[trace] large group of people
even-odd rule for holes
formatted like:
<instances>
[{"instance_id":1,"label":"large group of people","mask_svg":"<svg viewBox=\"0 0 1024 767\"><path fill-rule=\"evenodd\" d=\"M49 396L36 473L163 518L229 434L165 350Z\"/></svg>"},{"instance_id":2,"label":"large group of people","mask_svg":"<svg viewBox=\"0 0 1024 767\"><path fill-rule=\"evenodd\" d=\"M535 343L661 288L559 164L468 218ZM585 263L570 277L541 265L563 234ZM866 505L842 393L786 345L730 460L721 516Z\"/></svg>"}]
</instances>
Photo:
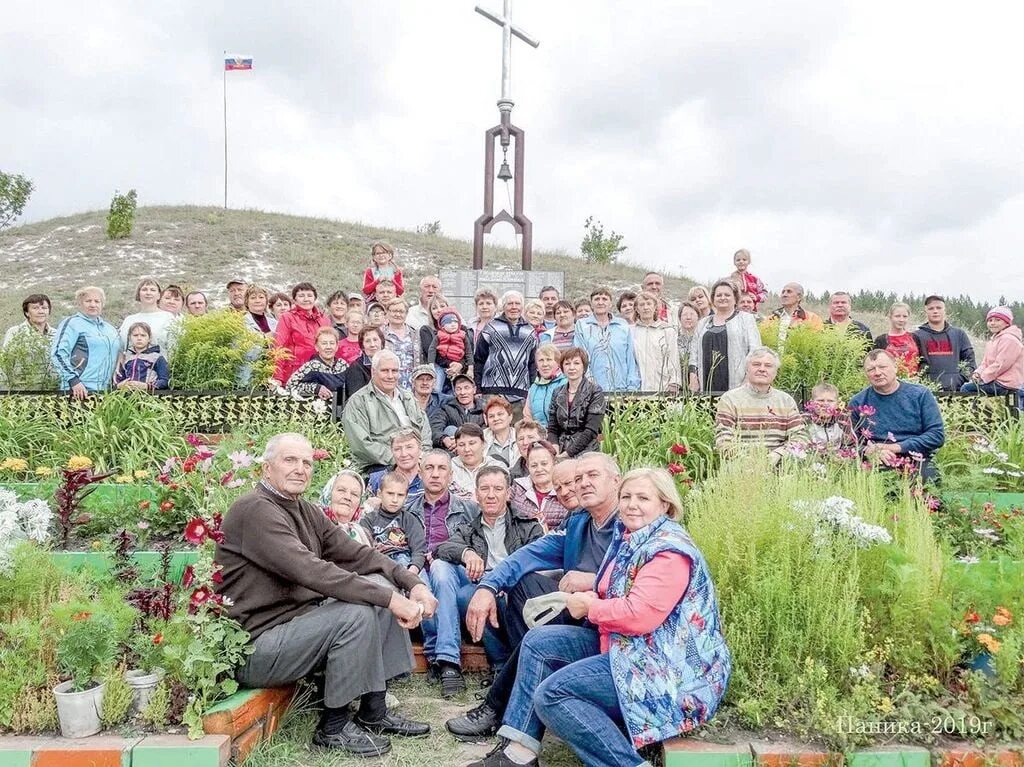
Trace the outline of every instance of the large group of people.
<instances>
[{"instance_id":1,"label":"large group of people","mask_svg":"<svg viewBox=\"0 0 1024 767\"><path fill-rule=\"evenodd\" d=\"M272 387L300 398L338 402L352 466L331 477L314 504L305 498L313 471L312 447L300 434L279 434L266 443L260 485L231 506L216 553L232 615L250 634L254 650L237 676L246 685L271 687L321 672L324 712L313 741L363 757L389 751L389 736L424 736L430 725L405 718L387 705L387 683L411 670L410 630L420 630L431 677L446 698L465 690L461 653L463 629L483 646L494 676L483 703L445 723L454 737L473 740L498 735L499 743L476 767L536 764L543 734L549 728L592 765L647 765L636 749L696 729L716 712L732 669L708 566L679 521L683 507L672 478L664 469L637 469L622 476L614 457L599 451L609 392L717 392L716 447L725 457L760 449L775 463L810 443L836 448L892 468L912 468L933 481L932 457L945 438L933 390L904 379L922 374L941 390L1005 394L1024 387L1024 345L1009 309L997 306L987 317L992 339L979 366L966 332L947 323L942 298L928 297L927 322L911 332L906 304L892 306L889 331L876 337L853 314L848 293L832 293L827 320L803 307L804 288L795 282L781 288L781 307L761 317L768 291L750 270L750 252L736 252L733 272L710 287L695 286L681 303L667 298L662 274L647 273L637 291L595 287L586 299L570 302L548 285L536 297L479 290L473 317L464 318L449 304L435 275L424 277L412 302L390 245L374 242L360 293L334 292L321 304L317 286L301 281L286 295L236 279L228 283L229 310L241 312L249 330L269 336L277 350ZM51 326L49 297L32 294L23 303L24 322L5 333L5 345L28 333L43 334L62 388L79 399L112 388L165 389L180 316L210 312L208 297L145 278L134 293L138 308L116 328L102 317L106 294L93 286L76 292L77 313ZM840 418L836 389L824 381L814 388L809 418L789 394L774 388L781 357L761 342L760 323L777 324L780 344L797 324L823 332L847 332L863 341L866 385Z\"/></svg>"}]
</instances>

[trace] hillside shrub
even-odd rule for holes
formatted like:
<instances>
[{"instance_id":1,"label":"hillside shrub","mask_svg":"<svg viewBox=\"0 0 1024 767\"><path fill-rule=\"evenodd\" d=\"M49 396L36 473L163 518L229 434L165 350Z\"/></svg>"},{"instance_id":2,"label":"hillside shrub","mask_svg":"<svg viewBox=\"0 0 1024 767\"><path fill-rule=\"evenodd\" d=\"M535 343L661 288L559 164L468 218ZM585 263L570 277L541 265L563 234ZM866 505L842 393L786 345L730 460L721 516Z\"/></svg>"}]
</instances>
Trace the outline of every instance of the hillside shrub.
<instances>
[{"instance_id":1,"label":"hillside shrub","mask_svg":"<svg viewBox=\"0 0 1024 767\"><path fill-rule=\"evenodd\" d=\"M43 391L57 389L58 379L50 363L50 339L40 333L32 332L21 332L15 334L11 339L0 351L0 388L7 390L24 390Z\"/></svg>"},{"instance_id":2,"label":"hillside shrub","mask_svg":"<svg viewBox=\"0 0 1024 767\"><path fill-rule=\"evenodd\" d=\"M137 204L137 192L133 189L123 195L115 191L111 203L106 222L107 224L106 231L109 239L122 239L130 236L133 228Z\"/></svg>"},{"instance_id":3,"label":"hillside shrub","mask_svg":"<svg viewBox=\"0 0 1024 767\"><path fill-rule=\"evenodd\" d=\"M589 216L584 223L585 236L581 243L581 253L586 261L602 264L609 264L614 262L621 253L627 250L627 246L621 245L624 236L612 230L609 234L605 234L604 227L600 221L595 221L594 216Z\"/></svg>"},{"instance_id":4,"label":"hillside shrub","mask_svg":"<svg viewBox=\"0 0 1024 767\"><path fill-rule=\"evenodd\" d=\"M0 172L0 230L10 226L22 213L34 189L34 183L23 175Z\"/></svg>"}]
</instances>

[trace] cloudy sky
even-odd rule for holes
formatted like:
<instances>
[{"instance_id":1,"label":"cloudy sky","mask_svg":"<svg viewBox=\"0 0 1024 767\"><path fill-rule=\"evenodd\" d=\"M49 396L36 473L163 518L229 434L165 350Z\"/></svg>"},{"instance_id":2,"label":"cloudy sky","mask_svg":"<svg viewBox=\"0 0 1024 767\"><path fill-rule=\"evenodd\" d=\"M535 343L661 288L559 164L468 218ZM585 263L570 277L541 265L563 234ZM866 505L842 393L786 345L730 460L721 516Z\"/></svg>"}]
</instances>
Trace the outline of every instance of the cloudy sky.
<instances>
[{"instance_id":1,"label":"cloudy sky","mask_svg":"<svg viewBox=\"0 0 1024 767\"><path fill-rule=\"evenodd\" d=\"M1024 11L1017 2L819 1L514 0L514 21L542 41L539 50L513 41L513 120L527 131L526 210L535 223L535 245L577 252L588 214L625 234L631 260L705 279L727 272L735 248L752 250L755 270L773 288L797 278L813 290L875 288L1020 296L1024 278L1024 120L1019 43ZM113 189L138 188L141 204L221 204L223 190L222 51L253 55L255 71L227 73L232 205L410 228L438 219L446 233L469 238L482 206L483 131L496 123L500 78L500 28L473 12L474 0L285 2L21 2L5 2L0 39L0 169L27 174L37 183L26 220L107 207ZM480 0L500 13L501 0Z\"/></svg>"}]
</instances>

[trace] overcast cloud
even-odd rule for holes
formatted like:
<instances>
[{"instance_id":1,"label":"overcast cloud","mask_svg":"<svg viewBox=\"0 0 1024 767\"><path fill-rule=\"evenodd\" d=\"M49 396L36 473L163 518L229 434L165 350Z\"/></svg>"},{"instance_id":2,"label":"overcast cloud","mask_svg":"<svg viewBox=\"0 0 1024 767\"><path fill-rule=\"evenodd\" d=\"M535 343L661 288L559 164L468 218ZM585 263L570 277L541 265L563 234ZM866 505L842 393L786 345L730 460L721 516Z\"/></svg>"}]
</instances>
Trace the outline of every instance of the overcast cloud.
<instances>
[{"instance_id":1,"label":"overcast cloud","mask_svg":"<svg viewBox=\"0 0 1024 767\"><path fill-rule=\"evenodd\" d=\"M813 290L875 288L1021 297L1024 206L1024 106L1020 98L1019 34L1024 16L1020 3L827 2L515 0L514 20L543 42L537 51L513 41L513 120L527 131L526 212L535 222L535 245L576 252L588 214L626 235L629 259L707 280L726 273L732 251L745 246L754 254L753 269L773 288L797 278ZM497 121L500 69L500 29L473 12L473 0L342 2L5 3L0 39L0 169L28 174L37 183L26 220L106 207L114 189L138 188L142 204L221 204L223 186L222 51L253 55L255 71L228 73L231 207L251 207L410 228L437 219L446 233L469 238L482 205L483 132ZM479 0L498 13L501 0ZM508 227L496 239L511 241Z\"/></svg>"}]
</instances>

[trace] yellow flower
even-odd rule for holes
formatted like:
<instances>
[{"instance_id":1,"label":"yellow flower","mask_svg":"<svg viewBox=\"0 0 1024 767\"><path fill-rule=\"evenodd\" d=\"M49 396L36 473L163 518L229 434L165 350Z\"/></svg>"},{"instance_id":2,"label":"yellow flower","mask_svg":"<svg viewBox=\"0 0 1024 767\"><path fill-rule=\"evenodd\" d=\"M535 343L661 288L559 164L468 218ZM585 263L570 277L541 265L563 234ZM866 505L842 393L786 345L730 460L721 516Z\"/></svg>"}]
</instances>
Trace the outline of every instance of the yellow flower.
<instances>
[{"instance_id":1,"label":"yellow flower","mask_svg":"<svg viewBox=\"0 0 1024 767\"><path fill-rule=\"evenodd\" d=\"M93 464L92 460L86 456L75 455L69 458L67 464L68 469L75 470L91 468Z\"/></svg>"},{"instance_id":2,"label":"yellow flower","mask_svg":"<svg viewBox=\"0 0 1024 767\"><path fill-rule=\"evenodd\" d=\"M987 650L992 653L998 652L1001 647L1001 642L988 633L982 633L977 635L977 641Z\"/></svg>"},{"instance_id":3,"label":"yellow flower","mask_svg":"<svg viewBox=\"0 0 1024 767\"><path fill-rule=\"evenodd\" d=\"M137 479L145 479L150 477L150 472L147 470L135 470L133 476Z\"/></svg>"},{"instance_id":4,"label":"yellow flower","mask_svg":"<svg viewBox=\"0 0 1024 767\"><path fill-rule=\"evenodd\" d=\"M48 477L53 475L54 471L51 467L41 466L35 469L35 474L40 477Z\"/></svg>"},{"instance_id":5,"label":"yellow flower","mask_svg":"<svg viewBox=\"0 0 1024 767\"><path fill-rule=\"evenodd\" d=\"M9 457L3 460L0 464L0 470L8 470L14 472L26 472L28 469L28 463L25 459Z\"/></svg>"},{"instance_id":6,"label":"yellow flower","mask_svg":"<svg viewBox=\"0 0 1024 767\"><path fill-rule=\"evenodd\" d=\"M133 477L129 474L122 474L114 477L114 482L118 484L129 484L133 482Z\"/></svg>"}]
</instances>

